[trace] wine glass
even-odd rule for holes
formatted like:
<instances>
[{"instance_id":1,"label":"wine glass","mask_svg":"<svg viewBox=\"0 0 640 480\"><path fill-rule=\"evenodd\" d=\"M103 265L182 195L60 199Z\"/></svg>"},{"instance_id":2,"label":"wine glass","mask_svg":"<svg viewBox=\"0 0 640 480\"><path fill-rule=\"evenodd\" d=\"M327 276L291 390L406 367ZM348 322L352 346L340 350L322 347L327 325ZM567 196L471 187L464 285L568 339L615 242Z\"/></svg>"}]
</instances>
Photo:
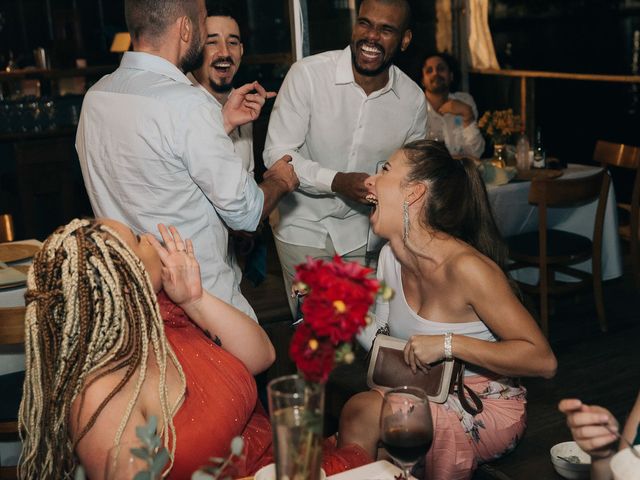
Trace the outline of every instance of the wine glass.
<instances>
[{"instance_id":1,"label":"wine glass","mask_svg":"<svg viewBox=\"0 0 640 480\"><path fill-rule=\"evenodd\" d=\"M403 471L404 479L409 479L410 471L415 464L430 448L433 436L433 426L428 398L425 392L419 388L404 386L390 390L385 393L380 416L380 433L383 446L396 463Z\"/></svg>"}]
</instances>

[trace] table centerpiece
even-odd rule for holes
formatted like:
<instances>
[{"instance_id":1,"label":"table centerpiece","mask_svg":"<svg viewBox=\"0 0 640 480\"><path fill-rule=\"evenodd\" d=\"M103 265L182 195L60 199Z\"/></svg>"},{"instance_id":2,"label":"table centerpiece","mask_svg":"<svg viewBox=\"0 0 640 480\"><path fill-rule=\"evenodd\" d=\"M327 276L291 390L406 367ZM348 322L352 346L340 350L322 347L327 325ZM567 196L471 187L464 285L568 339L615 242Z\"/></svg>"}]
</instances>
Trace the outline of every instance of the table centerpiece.
<instances>
[{"instance_id":1,"label":"table centerpiece","mask_svg":"<svg viewBox=\"0 0 640 480\"><path fill-rule=\"evenodd\" d=\"M322 435L325 384L333 368L340 363L351 363L354 359L352 344L357 333L370 322L369 311L378 293L389 298L393 293L372 276L373 270L352 262L344 262L337 254L331 262L308 258L307 262L297 266L293 289L305 296L301 308L303 320L296 329L290 345L290 355L297 367L299 374L275 379L268 386L269 404L273 431L277 478L287 478L291 480L319 480L321 473Z\"/></svg>"},{"instance_id":2,"label":"table centerpiece","mask_svg":"<svg viewBox=\"0 0 640 480\"><path fill-rule=\"evenodd\" d=\"M520 116L514 115L512 109L505 110L485 111L478 122L479 127L487 139L493 143L494 153L491 163L496 167L503 168L506 166L506 156L505 147L515 132L519 131L520 125Z\"/></svg>"}]
</instances>

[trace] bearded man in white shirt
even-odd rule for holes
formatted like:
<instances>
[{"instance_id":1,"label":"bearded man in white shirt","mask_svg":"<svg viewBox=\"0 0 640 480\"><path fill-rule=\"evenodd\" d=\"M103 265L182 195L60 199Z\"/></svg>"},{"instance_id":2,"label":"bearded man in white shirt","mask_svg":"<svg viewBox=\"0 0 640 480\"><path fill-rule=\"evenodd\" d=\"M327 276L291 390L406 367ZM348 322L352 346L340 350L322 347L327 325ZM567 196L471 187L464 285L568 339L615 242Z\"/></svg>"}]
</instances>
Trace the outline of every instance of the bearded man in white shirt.
<instances>
[{"instance_id":1,"label":"bearded man in white shirt","mask_svg":"<svg viewBox=\"0 0 640 480\"><path fill-rule=\"evenodd\" d=\"M264 154L265 165L270 166L282 155L291 155L294 168L300 180L300 187L282 200L279 206L280 222L273 226L286 289L290 291L295 265L304 261L307 256L329 259L336 253L349 260L364 262L368 229L368 205L364 180L376 171L376 164L386 160L402 144L425 137L426 109L424 96L419 87L392 63L396 55L407 48L413 35L409 27L410 7L406 0L364 0L360 7L349 47L341 51L331 51L308 57L294 64L285 79L271 114ZM291 311L295 316L295 300L290 298Z\"/></svg>"},{"instance_id":2,"label":"bearded man in white shirt","mask_svg":"<svg viewBox=\"0 0 640 480\"><path fill-rule=\"evenodd\" d=\"M256 119L269 94L256 82L236 89L222 109L189 81L184 74L200 65L206 36L204 0L125 0L125 16L135 51L125 53L118 69L95 84L87 93L84 100L76 140L76 144L85 184L95 215L116 219L130 226L136 233L156 232L158 223L174 224L184 236L191 239L200 264L203 286L212 293L256 319L255 313L238 288L240 281L228 252L228 228L253 231L284 194L296 188L298 181L287 157L278 160L264 176L264 182L258 186L235 154L228 134L238 126Z\"/></svg>"},{"instance_id":3,"label":"bearded man in white shirt","mask_svg":"<svg viewBox=\"0 0 640 480\"><path fill-rule=\"evenodd\" d=\"M422 83L427 101L428 112L427 119L427 138L444 142L452 155L463 155L479 158L484 151L485 141L477 125L478 111L473 97L465 92L450 92L455 80L456 63L453 57L446 53L426 54L422 63Z\"/></svg>"},{"instance_id":4,"label":"bearded man in white shirt","mask_svg":"<svg viewBox=\"0 0 640 480\"><path fill-rule=\"evenodd\" d=\"M193 83L209 95L221 108L226 104L233 89L233 80L240 66L243 54L243 46L239 25L233 14L232 10L217 0L205 0L207 13L206 24L207 37L205 43L202 65L186 75ZM234 129L229 135L232 140L237 155L242 159L243 165L250 175L254 174L255 165L253 151L253 124L249 122Z\"/></svg>"}]
</instances>

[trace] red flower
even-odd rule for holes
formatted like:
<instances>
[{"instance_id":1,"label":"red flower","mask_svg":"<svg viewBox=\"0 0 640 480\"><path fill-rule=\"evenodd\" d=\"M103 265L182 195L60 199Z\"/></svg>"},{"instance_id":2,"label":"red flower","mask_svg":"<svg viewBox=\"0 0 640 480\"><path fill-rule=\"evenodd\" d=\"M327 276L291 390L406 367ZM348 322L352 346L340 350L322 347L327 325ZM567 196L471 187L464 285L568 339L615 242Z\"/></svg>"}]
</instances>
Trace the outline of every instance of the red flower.
<instances>
[{"instance_id":1,"label":"red flower","mask_svg":"<svg viewBox=\"0 0 640 480\"><path fill-rule=\"evenodd\" d=\"M318 382L326 382L330 373L334 366L335 351L330 342L323 341L315 336L314 332L309 324L304 323L299 326L294 334L290 347L290 355L307 380Z\"/></svg>"},{"instance_id":2,"label":"red flower","mask_svg":"<svg viewBox=\"0 0 640 480\"><path fill-rule=\"evenodd\" d=\"M307 379L318 378L325 381L334 365L335 349L343 344L352 342L355 336L367 323L366 319L369 308L373 303L380 286L379 282L370 276L373 271L354 262L344 262L337 254L331 263L320 260L315 260L308 257L307 262L296 267L297 274L295 280L301 289L307 292L302 307L304 322L293 337L291 348L291 356Z\"/></svg>"}]
</instances>

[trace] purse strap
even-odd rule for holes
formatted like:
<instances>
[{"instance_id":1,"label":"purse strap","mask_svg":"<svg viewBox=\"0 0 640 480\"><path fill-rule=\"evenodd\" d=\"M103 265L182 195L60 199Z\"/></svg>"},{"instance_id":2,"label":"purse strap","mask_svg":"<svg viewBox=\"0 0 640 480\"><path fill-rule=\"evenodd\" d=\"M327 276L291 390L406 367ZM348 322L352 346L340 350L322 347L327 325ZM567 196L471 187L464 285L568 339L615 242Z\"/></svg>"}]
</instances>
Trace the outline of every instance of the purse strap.
<instances>
[{"instance_id":1,"label":"purse strap","mask_svg":"<svg viewBox=\"0 0 640 480\"><path fill-rule=\"evenodd\" d=\"M483 410L483 405L482 401L475 391L474 392L471 388L464 384L464 372L465 366L463 362L456 361L457 365L457 375L456 386L458 398L463 409L468 413L474 416L482 412ZM471 400L475 406L472 406L467 399L467 394ZM456 374L454 371L454 377Z\"/></svg>"}]
</instances>

